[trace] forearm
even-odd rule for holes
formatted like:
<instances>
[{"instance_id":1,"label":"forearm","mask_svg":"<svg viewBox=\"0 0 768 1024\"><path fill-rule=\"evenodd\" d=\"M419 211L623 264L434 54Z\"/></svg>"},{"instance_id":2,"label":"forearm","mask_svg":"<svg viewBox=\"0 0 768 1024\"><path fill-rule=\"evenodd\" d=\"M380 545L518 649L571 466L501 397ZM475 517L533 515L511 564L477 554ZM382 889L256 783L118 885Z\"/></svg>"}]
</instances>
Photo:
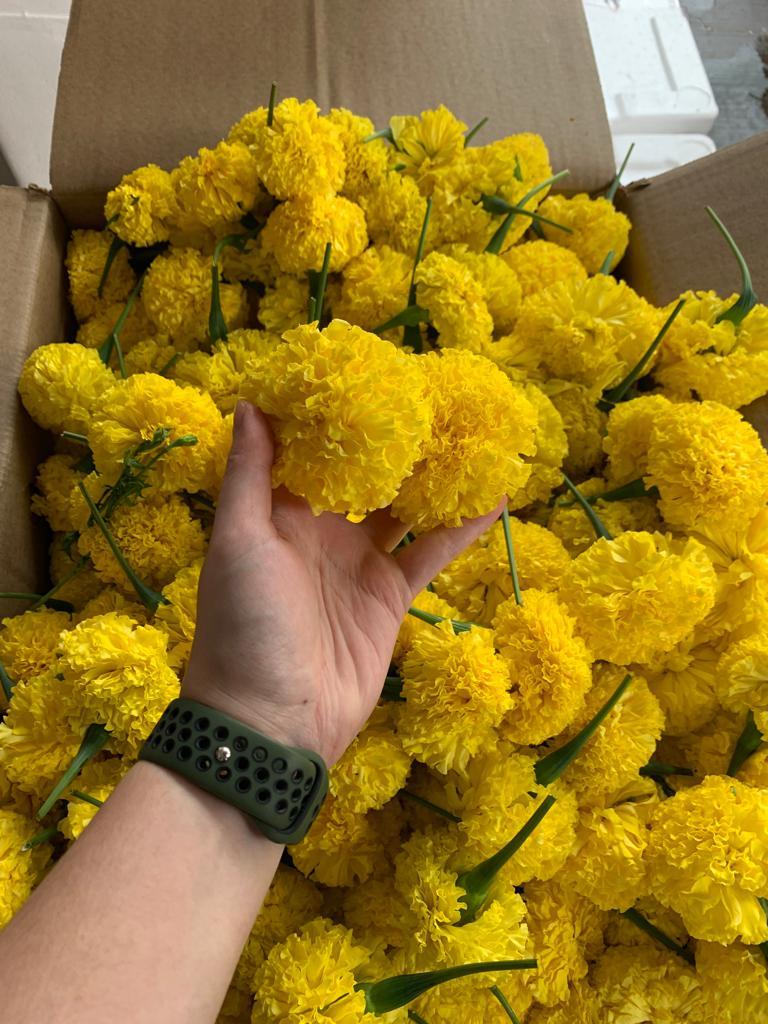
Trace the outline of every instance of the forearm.
<instances>
[{"instance_id":1,"label":"forearm","mask_svg":"<svg viewBox=\"0 0 768 1024\"><path fill-rule=\"evenodd\" d=\"M143 761L133 767L84 833L0 936L0 987L3 993L3 1015L9 1019L45 1020L49 1024L88 1024L110 1020L133 1024L161 1021L165 1024L210 1024L214 1021L238 957L278 865L282 848L263 837L241 812L158 766Z\"/></svg>"}]
</instances>

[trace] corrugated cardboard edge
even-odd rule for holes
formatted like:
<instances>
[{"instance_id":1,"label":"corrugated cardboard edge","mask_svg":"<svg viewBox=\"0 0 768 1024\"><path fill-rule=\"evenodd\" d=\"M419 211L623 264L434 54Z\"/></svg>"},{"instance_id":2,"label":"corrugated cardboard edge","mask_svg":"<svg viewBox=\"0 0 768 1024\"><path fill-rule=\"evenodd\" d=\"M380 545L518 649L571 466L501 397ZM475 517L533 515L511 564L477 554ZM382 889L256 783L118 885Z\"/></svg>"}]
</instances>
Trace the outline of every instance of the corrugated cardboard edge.
<instances>
[{"instance_id":1,"label":"corrugated cardboard edge","mask_svg":"<svg viewBox=\"0 0 768 1024\"><path fill-rule=\"evenodd\" d=\"M3 540L0 546L0 589L5 591L36 592L47 583L46 531L41 521L29 514L30 490L37 464L50 449L50 438L30 420L17 396L17 383L25 360L32 350L42 344L66 339L68 315L66 306L63 261L67 230L52 198L40 191L0 186L0 303L3 314L3 330L0 334L0 490L0 522L3 528ZM15 614L29 605L3 600L0 604L0 616Z\"/></svg>"},{"instance_id":2,"label":"corrugated cardboard edge","mask_svg":"<svg viewBox=\"0 0 768 1024\"><path fill-rule=\"evenodd\" d=\"M591 191L603 187L614 173L613 147L581 0L514 0L302 0L231 0L217 9L206 0L185 0L182 17L176 0L99 1L74 0L62 59L53 135L51 170L54 196L71 226L99 226L104 195L126 172L151 161L169 169L185 155L216 143L245 112L267 102L271 80L277 80L280 95L315 99L323 109L341 104L370 117L381 127L392 114L414 112L443 103L470 125L490 116L478 143L521 131L537 131L545 137L555 169L570 168L567 189Z\"/></svg>"},{"instance_id":3,"label":"corrugated cardboard edge","mask_svg":"<svg viewBox=\"0 0 768 1024\"><path fill-rule=\"evenodd\" d=\"M633 225L630 248L618 272L641 294L656 304L666 304L688 289L704 290L713 289L725 297L740 288L740 275L736 261L705 211L707 205L713 207L740 247L750 267L758 299L768 300L768 137L766 132L652 179L636 183L619 193L617 204L629 217Z\"/></svg>"}]
</instances>

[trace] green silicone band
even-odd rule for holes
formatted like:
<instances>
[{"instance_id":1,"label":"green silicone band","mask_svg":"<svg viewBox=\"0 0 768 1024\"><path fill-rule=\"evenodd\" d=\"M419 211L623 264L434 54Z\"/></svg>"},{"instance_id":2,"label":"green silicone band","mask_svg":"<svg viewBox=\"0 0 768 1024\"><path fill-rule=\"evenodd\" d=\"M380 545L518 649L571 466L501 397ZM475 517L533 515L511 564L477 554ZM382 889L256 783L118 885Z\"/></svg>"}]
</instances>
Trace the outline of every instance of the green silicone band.
<instances>
[{"instance_id":1,"label":"green silicone band","mask_svg":"<svg viewBox=\"0 0 768 1024\"><path fill-rule=\"evenodd\" d=\"M328 793L327 769L322 758L312 751L287 746L262 734L220 711L186 698L177 698L170 703L140 751L139 757L172 770L206 791L224 800L250 816L269 839L280 844L296 843L307 833Z\"/></svg>"}]
</instances>

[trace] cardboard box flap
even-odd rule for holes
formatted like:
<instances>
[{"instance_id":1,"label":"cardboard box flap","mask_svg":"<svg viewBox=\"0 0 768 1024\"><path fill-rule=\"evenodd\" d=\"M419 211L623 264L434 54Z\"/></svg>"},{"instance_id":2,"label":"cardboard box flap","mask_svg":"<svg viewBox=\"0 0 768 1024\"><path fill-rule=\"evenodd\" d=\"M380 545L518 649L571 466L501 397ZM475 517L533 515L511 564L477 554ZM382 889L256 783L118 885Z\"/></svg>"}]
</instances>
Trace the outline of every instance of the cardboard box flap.
<instances>
[{"instance_id":1,"label":"cardboard box flap","mask_svg":"<svg viewBox=\"0 0 768 1024\"><path fill-rule=\"evenodd\" d=\"M0 378L0 521L4 530L0 551L0 591L37 592L47 581L43 523L29 514L30 488L37 465L50 445L50 439L30 421L15 392L23 363L32 350L42 344L64 340L68 314L66 306L63 263L66 229L52 199L44 193L0 186L0 294L0 308L3 312L3 330L0 336L0 357L3 369ZM3 599L0 603L0 617L21 611L29 605Z\"/></svg>"},{"instance_id":2,"label":"cardboard box flap","mask_svg":"<svg viewBox=\"0 0 768 1024\"><path fill-rule=\"evenodd\" d=\"M529 129L543 134L557 170L569 166L568 190L592 190L604 186L615 171L610 136L581 0L544 4L537 0L263 0L233 0L214 6L206 0L135 0L131 2L74 0L62 62L53 134L51 177L54 193L70 222L97 223L102 196L129 170L151 161L168 168L200 147L213 145L244 112L267 103L271 80L277 81L280 95L315 99L324 110L341 105L371 117L381 127L392 114L414 112L443 103L471 126L488 114L490 119L478 142Z\"/></svg>"},{"instance_id":3,"label":"cardboard box flap","mask_svg":"<svg viewBox=\"0 0 768 1024\"><path fill-rule=\"evenodd\" d=\"M758 299L768 303L768 155L768 131L647 181L635 183L619 194L618 203L633 223L628 254L620 269L627 281L644 296L656 303L667 303L687 289L714 289L724 297L739 289L741 277L736 261L705 211L705 206L711 206L729 230L749 265Z\"/></svg>"}]
</instances>

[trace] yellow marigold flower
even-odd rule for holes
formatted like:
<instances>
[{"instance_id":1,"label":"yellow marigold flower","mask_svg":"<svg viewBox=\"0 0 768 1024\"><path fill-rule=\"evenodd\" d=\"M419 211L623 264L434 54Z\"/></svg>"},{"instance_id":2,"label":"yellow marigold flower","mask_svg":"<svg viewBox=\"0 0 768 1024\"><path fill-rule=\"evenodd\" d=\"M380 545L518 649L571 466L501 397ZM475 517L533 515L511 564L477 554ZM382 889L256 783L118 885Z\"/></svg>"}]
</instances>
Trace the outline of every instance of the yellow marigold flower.
<instances>
[{"instance_id":1,"label":"yellow marigold flower","mask_svg":"<svg viewBox=\"0 0 768 1024\"><path fill-rule=\"evenodd\" d=\"M465 181L474 167L469 155L480 151L468 148L465 152L464 161L456 165L460 171L457 182L440 182L434 191L427 250L431 247L447 243L466 245L473 252L480 253L484 251L501 222L499 218L487 213L479 201L479 190L465 191ZM507 245L511 243L528 228L527 218L519 217L514 223L507 238Z\"/></svg>"},{"instance_id":2,"label":"yellow marigold flower","mask_svg":"<svg viewBox=\"0 0 768 1024\"><path fill-rule=\"evenodd\" d=\"M96 351L77 344L55 343L38 347L28 357L22 370L18 385L21 398L28 413L39 426L57 433L67 430L79 433L87 432L90 421L104 394L115 382L114 374L103 364Z\"/></svg>"},{"instance_id":3,"label":"yellow marigold flower","mask_svg":"<svg viewBox=\"0 0 768 1024\"><path fill-rule=\"evenodd\" d=\"M747 758L736 776L741 782L758 789L768 789L768 744L763 743L759 749Z\"/></svg>"},{"instance_id":4,"label":"yellow marigold flower","mask_svg":"<svg viewBox=\"0 0 768 1024\"><path fill-rule=\"evenodd\" d=\"M359 256L348 263L344 271L340 299L334 310L335 314L370 331L388 321L407 306L413 259L387 245L371 246Z\"/></svg>"},{"instance_id":5,"label":"yellow marigold flower","mask_svg":"<svg viewBox=\"0 0 768 1024\"><path fill-rule=\"evenodd\" d=\"M388 706L381 706L374 709L364 728L331 769L329 776L330 791L340 805L358 813L364 813L373 808L379 808L392 799L405 784L411 764L411 757L404 751L401 739L395 731L392 708Z\"/></svg>"},{"instance_id":6,"label":"yellow marigold flower","mask_svg":"<svg viewBox=\"0 0 768 1024\"><path fill-rule=\"evenodd\" d=\"M722 653L714 674L714 681L717 697L723 706L731 711L742 712L751 709L757 716L768 711L768 688L765 683L768 678L768 634L764 627L754 626L743 636L736 635Z\"/></svg>"},{"instance_id":7,"label":"yellow marigold flower","mask_svg":"<svg viewBox=\"0 0 768 1024\"><path fill-rule=\"evenodd\" d=\"M436 629L419 634L414 640L400 667L404 703L397 707L397 732L407 753L443 773L453 768L464 771L470 757L479 751L492 749L496 740L495 728L511 705L506 666L495 652L492 631L477 628L454 635Z\"/></svg>"},{"instance_id":8,"label":"yellow marigold flower","mask_svg":"<svg viewBox=\"0 0 768 1024\"><path fill-rule=\"evenodd\" d=\"M273 473L274 482L307 499L315 511L351 512L360 515L389 503L417 459L429 431L431 410L421 369L424 364L376 336L338 319L321 331L315 322L285 333L285 341L266 358L249 363L250 378L243 390L270 417L279 447Z\"/></svg>"},{"instance_id":9,"label":"yellow marigold flower","mask_svg":"<svg viewBox=\"0 0 768 1024\"><path fill-rule=\"evenodd\" d=\"M259 321L266 330L281 334L306 322L309 298L309 289L306 279L301 279L289 274L279 274L273 285L267 288L259 303Z\"/></svg>"},{"instance_id":10,"label":"yellow marigold flower","mask_svg":"<svg viewBox=\"0 0 768 1024\"><path fill-rule=\"evenodd\" d=\"M291 847L291 855L295 865L304 875L326 886L352 886L389 870L390 851L395 843L399 850L400 819L399 806L395 800L383 808L359 814L339 805L333 796L329 796L308 833L299 843Z\"/></svg>"},{"instance_id":11,"label":"yellow marigold flower","mask_svg":"<svg viewBox=\"0 0 768 1024\"><path fill-rule=\"evenodd\" d=\"M549 380L541 386L559 414L566 434L568 448L562 466L570 477L578 479L591 474L601 464L603 455L603 438L606 432L607 416L597 407L587 388L581 385L563 381Z\"/></svg>"},{"instance_id":12,"label":"yellow marigold flower","mask_svg":"<svg viewBox=\"0 0 768 1024\"><path fill-rule=\"evenodd\" d=\"M678 793L658 806L650 820L650 833L646 852L651 890L660 902L680 913L690 934L696 938L726 944L741 939L750 945L768 940L768 923L759 899L768 897L768 809L763 794L729 777L707 776L701 784Z\"/></svg>"},{"instance_id":13,"label":"yellow marigold flower","mask_svg":"<svg viewBox=\"0 0 768 1024\"><path fill-rule=\"evenodd\" d=\"M643 669L643 673L651 691L658 700L665 716L665 733L670 736L683 736L699 728L712 718L718 707L717 687L719 650L712 642L701 643L696 630L670 651Z\"/></svg>"},{"instance_id":14,"label":"yellow marigold flower","mask_svg":"<svg viewBox=\"0 0 768 1024\"><path fill-rule=\"evenodd\" d=\"M130 566L143 582L156 589L160 589L172 580L177 572L204 554L206 546L205 536L199 520L193 519L188 506L177 493L166 496L148 497L135 503L118 508L109 522L109 529ZM97 525L91 524L80 534L77 544L80 553L88 556L105 584L114 583L129 596L134 593L132 585L115 557L105 536Z\"/></svg>"},{"instance_id":15,"label":"yellow marigold flower","mask_svg":"<svg viewBox=\"0 0 768 1024\"><path fill-rule=\"evenodd\" d=\"M283 273L301 275L310 270L320 271L327 243L331 243L329 267L331 272L341 271L351 259L361 254L368 244L365 214L359 206L340 196L308 195L291 199L277 206L270 215L260 237L265 251L272 256Z\"/></svg>"},{"instance_id":16,"label":"yellow marigold flower","mask_svg":"<svg viewBox=\"0 0 768 1024\"><path fill-rule=\"evenodd\" d=\"M531 470L522 457L534 454L535 410L517 387L494 365L481 357L460 349L446 349L439 354L431 353L417 359L423 368L434 408L431 439L426 442L422 454L423 459L403 483L393 505L394 514L404 522L414 523L426 529L438 524L458 526L463 517L481 515L491 510L502 494L513 494L526 483Z\"/></svg>"},{"instance_id":17,"label":"yellow marigold flower","mask_svg":"<svg viewBox=\"0 0 768 1024\"><path fill-rule=\"evenodd\" d=\"M104 802L111 794L117 784L127 772L131 766L130 762L117 757L112 757L107 759L89 762L77 777L74 788ZM98 807L68 792L64 795L68 801L66 817L59 823L59 830L72 841L78 838L96 814Z\"/></svg>"},{"instance_id":18,"label":"yellow marigold flower","mask_svg":"<svg viewBox=\"0 0 768 1024\"><path fill-rule=\"evenodd\" d=\"M745 725L745 715L719 709L710 719L696 730L678 738L664 737L658 752L659 760L669 761L668 753L672 755L671 762L689 767L693 770L695 778L700 779L707 775L725 775L738 739ZM685 787L692 784L690 779L683 776L674 779L676 788Z\"/></svg>"},{"instance_id":19,"label":"yellow marigold flower","mask_svg":"<svg viewBox=\"0 0 768 1024\"><path fill-rule=\"evenodd\" d=\"M296 870L280 863L242 953L235 972L235 982L248 991L252 988L254 974L274 945L285 941L289 936L318 916L322 906L322 897L316 886Z\"/></svg>"},{"instance_id":20,"label":"yellow marigold flower","mask_svg":"<svg viewBox=\"0 0 768 1024\"><path fill-rule=\"evenodd\" d=\"M84 323L79 325L76 336L77 343L88 348L99 348L104 344L124 311L125 302L116 302L106 303L99 299L94 312ZM137 344L157 334L157 329L148 316L143 303L140 299L135 302L123 324L120 334L120 344L125 355Z\"/></svg>"},{"instance_id":21,"label":"yellow marigold flower","mask_svg":"<svg viewBox=\"0 0 768 1024\"><path fill-rule=\"evenodd\" d=\"M65 612L43 608L0 620L0 661L13 683L17 684L41 674L51 667L55 659L55 654L61 633L71 627L70 616Z\"/></svg>"},{"instance_id":22,"label":"yellow marigold flower","mask_svg":"<svg viewBox=\"0 0 768 1024\"><path fill-rule=\"evenodd\" d=\"M657 512L655 502L651 497L616 501L595 501L592 506L609 532L615 538L626 532L643 532L652 533L661 529L662 524ZM550 513L546 527L560 539L570 554L574 557L590 548L596 541L594 529L582 510L576 504L564 505L556 503ZM579 483L579 489L584 496L590 497L608 490L609 486L606 480L596 477Z\"/></svg>"},{"instance_id":23,"label":"yellow marigold flower","mask_svg":"<svg viewBox=\"0 0 768 1024\"><path fill-rule=\"evenodd\" d=\"M222 249L220 262L222 277L225 281L256 281L266 286L274 283L277 271L272 255L265 250L260 233L254 238L247 239L243 249L233 246L226 246ZM245 232L240 224L225 232L229 234L240 234ZM212 242L211 253L214 247ZM270 211L265 211L265 216Z\"/></svg>"},{"instance_id":24,"label":"yellow marigold flower","mask_svg":"<svg viewBox=\"0 0 768 1024\"><path fill-rule=\"evenodd\" d=\"M538 354L532 350L526 341L519 339L514 333L493 340L482 348L482 354L497 365L512 381L523 384L534 380L538 385L543 383Z\"/></svg>"},{"instance_id":25,"label":"yellow marigold flower","mask_svg":"<svg viewBox=\"0 0 768 1024\"><path fill-rule=\"evenodd\" d=\"M629 219L615 208L612 202L604 197L590 198L586 193L581 193L569 198L559 194L548 196L540 206L540 213L557 223L571 229L571 233L564 232L545 223L542 227L546 238L574 252L589 274L597 274L609 253L613 253L609 271L619 263L627 247L631 224Z\"/></svg>"},{"instance_id":26,"label":"yellow marigold flower","mask_svg":"<svg viewBox=\"0 0 768 1024\"><path fill-rule=\"evenodd\" d=\"M167 656L169 665L181 676L189 658L196 627L197 605L197 595L202 564L202 558L180 570L172 582L164 587L162 593L170 603L159 605L153 619L153 624L168 635L168 649Z\"/></svg>"},{"instance_id":27,"label":"yellow marigold flower","mask_svg":"<svg viewBox=\"0 0 768 1024\"><path fill-rule=\"evenodd\" d=\"M491 253L470 251L466 244L445 245L441 251L467 268L480 286L489 312L493 320L494 330L497 334L503 334L513 329L521 299L521 291L517 276L508 264L498 256Z\"/></svg>"},{"instance_id":28,"label":"yellow marigold flower","mask_svg":"<svg viewBox=\"0 0 768 1024\"><path fill-rule=\"evenodd\" d=\"M456 347L480 353L491 340L494 324L486 302L484 289L466 265L442 253L432 252L419 263L415 275L417 304L428 310L430 321L439 333L438 343L443 347Z\"/></svg>"},{"instance_id":29,"label":"yellow marigold flower","mask_svg":"<svg viewBox=\"0 0 768 1024\"><path fill-rule=\"evenodd\" d=\"M543 1006L535 1006L526 1018L526 1024L603 1024L596 994L588 984L583 983L571 986L569 995L566 1001L555 1007Z\"/></svg>"},{"instance_id":30,"label":"yellow marigold flower","mask_svg":"<svg viewBox=\"0 0 768 1024\"><path fill-rule=\"evenodd\" d=\"M247 378L247 364L254 355L258 357L266 355L275 347L275 337L264 331L250 330L237 330L229 334L226 342L218 342L210 353L199 351L182 355L170 370L170 376L182 386L190 385L208 394L222 413L226 414L234 411L243 381Z\"/></svg>"},{"instance_id":31,"label":"yellow marigold flower","mask_svg":"<svg viewBox=\"0 0 768 1024\"><path fill-rule=\"evenodd\" d=\"M408 255L412 260L415 255L425 215L425 202L414 180L391 170L384 178L374 183L371 188L362 193L357 200L364 213L371 240L377 245L387 245ZM435 243L437 232L431 219L425 251L429 250Z\"/></svg>"},{"instance_id":32,"label":"yellow marigold flower","mask_svg":"<svg viewBox=\"0 0 768 1024\"><path fill-rule=\"evenodd\" d=\"M72 618L73 625L91 618L111 612L117 612L135 619L142 625L146 624L149 610L143 605L137 602L133 594L134 600L129 600L115 587L105 587L94 597L87 601L79 611Z\"/></svg>"},{"instance_id":33,"label":"yellow marigold flower","mask_svg":"<svg viewBox=\"0 0 768 1024\"><path fill-rule=\"evenodd\" d=\"M647 395L614 406L608 418L603 446L609 460L606 473L609 490L646 475L648 471L648 453L655 424L663 415L674 415L674 410L679 408L661 395Z\"/></svg>"},{"instance_id":34,"label":"yellow marigold flower","mask_svg":"<svg viewBox=\"0 0 768 1024\"><path fill-rule=\"evenodd\" d=\"M531 465L531 473L527 482L513 494L509 494L510 508L517 509L538 501L548 501L553 489L562 483L561 467L568 450L568 443L561 416L549 398L539 387L532 383L525 383L522 387L522 392L537 414L537 423L534 438L536 448L535 455L524 459Z\"/></svg>"},{"instance_id":35,"label":"yellow marigold flower","mask_svg":"<svg viewBox=\"0 0 768 1024\"><path fill-rule=\"evenodd\" d=\"M221 415L210 397L193 389L180 387L173 382L155 374L137 374L115 384L101 399L98 410L89 426L88 434L97 470L103 475L106 482L114 482L119 475L125 453L153 435L158 428L170 428L169 443L186 435L195 435L197 444L174 449L154 466L150 481L157 490L165 492L184 490L191 492L212 488L217 478L218 449L225 429Z\"/></svg>"},{"instance_id":36,"label":"yellow marigold flower","mask_svg":"<svg viewBox=\"0 0 768 1024\"><path fill-rule=\"evenodd\" d=\"M148 338L133 345L124 355L124 360L127 376L139 373L160 373L166 371L162 375L170 375L175 364L172 361L179 353L164 334L153 338Z\"/></svg>"},{"instance_id":37,"label":"yellow marigold flower","mask_svg":"<svg viewBox=\"0 0 768 1024\"><path fill-rule=\"evenodd\" d=\"M56 598L69 603L76 609L80 609L103 589L103 583L93 568L89 566L78 567L79 557L76 550L64 548L64 535L56 534L49 548L50 559L49 570L52 584L60 584L77 569L77 573L57 590Z\"/></svg>"},{"instance_id":38,"label":"yellow marigold flower","mask_svg":"<svg viewBox=\"0 0 768 1024\"><path fill-rule=\"evenodd\" d=\"M581 805L592 804L636 780L638 770L651 759L663 730L664 720L659 704L642 678L634 676L630 686L566 770L563 777L568 786L576 793ZM584 708L566 731L550 744L555 750L580 731L609 698L623 678L624 671L610 665L600 665L595 668L593 685L586 695Z\"/></svg>"},{"instance_id":39,"label":"yellow marigold flower","mask_svg":"<svg viewBox=\"0 0 768 1024\"><path fill-rule=\"evenodd\" d=\"M103 286L102 295L97 293L113 238L112 233L107 230L99 231L74 229L67 247L66 264L69 283L69 297L78 321L85 321L96 312L102 303L116 303L126 300L135 283L135 276L128 262L128 253L124 248L119 251L112 262L107 279Z\"/></svg>"},{"instance_id":40,"label":"yellow marigold flower","mask_svg":"<svg viewBox=\"0 0 768 1024\"><path fill-rule=\"evenodd\" d=\"M762 1024L768 1017L768 976L765 969L765 958L761 951L746 946L739 942L726 946L716 942L698 942L696 949L696 966L702 985L705 1000L713 1021L723 1024Z\"/></svg>"},{"instance_id":41,"label":"yellow marigold flower","mask_svg":"<svg viewBox=\"0 0 768 1024\"><path fill-rule=\"evenodd\" d=\"M404 657L412 649L416 636L430 635L435 628L439 629L448 634L453 634L453 629L448 621L435 626L427 623L407 613L400 625L393 653L393 660L397 665L401 664ZM412 607L448 619L461 620L462 616L458 609L432 591L423 590L413 600Z\"/></svg>"},{"instance_id":42,"label":"yellow marigold flower","mask_svg":"<svg viewBox=\"0 0 768 1024\"><path fill-rule=\"evenodd\" d=\"M5 927L26 901L35 886L41 879L52 852L51 844L43 843L25 852L21 849L39 830L38 823L3 807L0 811L0 930Z\"/></svg>"},{"instance_id":43,"label":"yellow marigold flower","mask_svg":"<svg viewBox=\"0 0 768 1024\"><path fill-rule=\"evenodd\" d=\"M472 165L475 187L482 193L497 194L514 205L534 186L553 176L547 148L543 138L535 133L525 132L508 136L481 147L470 147L466 152ZM547 193L548 188L526 204L526 208L533 210ZM521 216L524 231L530 226L529 219ZM505 244L510 245L513 237L511 232Z\"/></svg>"},{"instance_id":44,"label":"yellow marigold flower","mask_svg":"<svg viewBox=\"0 0 768 1024\"><path fill-rule=\"evenodd\" d=\"M460 610L460 614L454 616L489 626L499 605L514 594L502 524L499 520L442 570L434 582L437 594ZM557 590L562 575L570 562L570 557L559 539L548 530L534 523L525 523L511 515L510 525L521 590L531 587L544 591Z\"/></svg>"},{"instance_id":45,"label":"yellow marigold flower","mask_svg":"<svg viewBox=\"0 0 768 1024\"><path fill-rule=\"evenodd\" d=\"M166 634L150 625L139 625L128 616L112 612L83 621L61 637L57 667L64 680L77 693L81 706L77 711L76 723L83 726L92 722L102 723L110 732L110 749L134 758L168 703L179 694L179 680L166 661Z\"/></svg>"},{"instance_id":46,"label":"yellow marigold flower","mask_svg":"<svg viewBox=\"0 0 768 1024\"><path fill-rule=\"evenodd\" d=\"M187 221L211 228L238 221L253 208L260 188L257 160L253 152L240 142L219 142L214 149L201 148L196 157L185 156L170 175L179 208L175 219L183 227Z\"/></svg>"},{"instance_id":47,"label":"yellow marigold flower","mask_svg":"<svg viewBox=\"0 0 768 1024\"><path fill-rule=\"evenodd\" d=\"M636 909L649 921L681 946L685 946L688 940L688 934L679 915L661 904L652 896L644 896L637 901ZM608 914L604 932L605 944L611 946L650 946L658 950L657 940L641 929L624 916L617 914Z\"/></svg>"},{"instance_id":48,"label":"yellow marigold flower","mask_svg":"<svg viewBox=\"0 0 768 1024\"><path fill-rule=\"evenodd\" d=\"M339 131L339 140L344 148L346 171L341 192L345 197L355 202L359 202L360 196L382 181L389 167L389 148L382 138L374 139L364 144L363 139L375 132L374 124L369 118L358 116L344 108L333 108L327 116L327 121L336 126Z\"/></svg>"},{"instance_id":49,"label":"yellow marigold flower","mask_svg":"<svg viewBox=\"0 0 768 1024\"><path fill-rule=\"evenodd\" d=\"M591 981L598 997L599 1007L598 1019L601 1024L624 1024L629 1021L674 1024L681 1021L702 1022L703 1000L701 985L694 969L674 953L650 946L609 947L592 970Z\"/></svg>"},{"instance_id":50,"label":"yellow marigold flower","mask_svg":"<svg viewBox=\"0 0 768 1024\"><path fill-rule=\"evenodd\" d=\"M149 317L158 330L170 335L177 347L183 348L196 347L208 338L208 323L211 301L211 264L209 259L193 249L182 248L169 250L156 257L146 274L142 292L143 303ZM244 326L247 315L247 297L242 285L236 282L231 284L221 284L219 289L222 313L228 329Z\"/></svg>"},{"instance_id":51,"label":"yellow marigold flower","mask_svg":"<svg viewBox=\"0 0 768 1024\"><path fill-rule=\"evenodd\" d=\"M587 272L576 254L569 249L556 243L537 239L507 248L501 253L501 257L516 274L522 291L522 299L560 281L572 278L585 281L587 277Z\"/></svg>"},{"instance_id":52,"label":"yellow marigold flower","mask_svg":"<svg viewBox=\"0 0 768 1024\"><path fill-rule=\"evenodd\" d=\"M697 402L673 405L655 417L648 452L648 472L645 478L647 486L656 486L660 493L659 510L667 523L689 529L707 525L746 524L761 510L768 498L768 456L756 431L736 411L714 402Z\"/></svg>"},{"instance_id":53,"label":"yellow marigold flower","mask_svg":"<svg viewBox=\"0 0 768 1024\"><path fill-rule=\"evenodd\" d=\"M466 893L457 883L457 871L450 865L458 852L460 837L455 831L440 830L429 828L420 832L414 832L402 848L395 861L394 887L404 905L406 920L410 918L411 922L405 944L412 947L417 954L427 951L436 963L444 964L450 957L451 950L459 941L459 923Z\"/></svg>"},{"instance_id":54,"label":"yellow marigold flower","mask_svg":"<svg viewBox=\"0 0 768 1024\"><path fill-rule=\"evenodd\" d=\"M418 116L397 116L389 119L396 148L396 163L403 166L403 172L415 178L423 194L429 194L445 169L462 156L465 145L464 133L468 125L457 119L445 106L441 105L435 110L425 110Z\"/></svg>"},{"instance_id":55,"label":"yellow marigold flower","mask_svg":"<svg viewBox=\"0 0 768 1024\"><path fill-rule=\"evenodd\" d=\"M152 163L124 175L117 187L108 193L104 211L106 220L114 234L130 244L142 247L165 241L169 238L169 222L175 217L176 211L175 197L170 174Z\"/></svg>"},{"instance_id":56,"label":"yellow marigold flower","mask_svg":"<svg viewBox=\"0 0 768 1024\"><path fill-rule=\"evenodd\" d=\"M533 758L515 752L514 745L500 740L495 750L477 755L471 759L464 775L450 777L460 791L459 828L467 837L467 857L477 862L493 855L517 833L549 793L556 797L556 802L533 833L498 875L499 883L517 887L535 878L544 881L556 876L572 849L578 817L576 800L573 794L558 781L547 788L538 786L535 781Z\"/></svg>"},{"instance_id":57,"label":"yellow marigold flower","mask_svg":"<svg viewBox=\"0 0 768 1024\"><path fill-rule=\"evenodd\" d=\"M394 877L390 874L370 878L365 882L344 891L343 908L343 921L368 948L375 949L388 946L401 948L406 945L415 927L415 920L409 915L401 897L394 887Z\"/></svg>"},{"instance_id":58,"label":"yellow marigold flower","mask_svg":"<svg viewBox=\"0 0 768 1024\"><path fill-rule=\"evenodd\" d=\"M349 930L324 918L318 918L273 947L263 964L256 971L253 980L255 999L253 1015L255 1020L302 1024L318 1021L324 1024L359 1024L365 1016L365 995L356 989L357 973L369 960L370 952L360 945Z\"/></svg>"},{"instance_id":59,"label":"yellow marigold flower","mask_svg":"<svg viewBox=\"0 0 768 1024\"><path fill-rule=\"evenodd\" d=\"M645 663L672 649L706 616L714 604L717 579L703 545L692 538L673 539L670 535L629 530L611 541L601 538L571 562L562 580L560 597L577 622L577 629L597 659L626 665L632 662Z\"/></svg>"},{"instance_id":60,"label":"yellow marigold flower","mask_svg":"<svg viewBox=\"0 0 768 1024\"><path fill-rule=\"evenodd\" d=\"M530 296L522 302L514 333L537 352L548 376L583 384L596 399L606 387L617 384L647 349L657 332L659 313L624 283L604 274L583 281L575 277L563 280Z\"/></svg>"},{"instance_id":61,"label":"yellow marigold flower","mask_svg":"<svg viewBox=\"0 0 768 1024\"><path fill-rule=\"evenodd\" d=\"M575 718L583 706L584 697L592 684L591 666L592 658L583 641L574 634L574 621L555 594L530 588L526 591L523 604L518 606L510 597L497 608L493 621L495 646L506 665L511 692L512 702L499 727L500 732L505 738L522 745L537 745L566 728Z\"/></svg>"},{"instance_id":62,"label":"yellow marigold flower","mask_svg":"<svg viewBox=\"0 0 768 1024\"><path fill-rule=\"evenodd\" d=\"M53 531L66 532L81 528L88 515L87 506L78 488L78 482L84 479L87 474L76 469L78 459L64 454L54 454L39 465L36 481L37 492L31 496L31 511L46 518Z\"/></svg>"}]
</instances>

